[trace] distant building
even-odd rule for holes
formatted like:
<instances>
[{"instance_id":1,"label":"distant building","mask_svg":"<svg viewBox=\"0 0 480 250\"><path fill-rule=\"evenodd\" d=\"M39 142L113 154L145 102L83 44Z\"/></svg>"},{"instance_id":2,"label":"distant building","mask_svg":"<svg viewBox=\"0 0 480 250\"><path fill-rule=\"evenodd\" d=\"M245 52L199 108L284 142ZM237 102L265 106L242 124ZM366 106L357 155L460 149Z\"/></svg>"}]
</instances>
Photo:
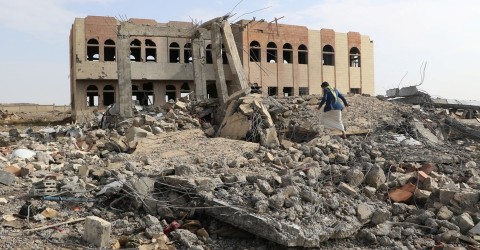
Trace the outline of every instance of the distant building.
<instances>
[{"instance_id":1,"label":"distant building","mask_svg":"<svg viewBox=\"0 0 480 250\"><path fill-rule=\"evenodd\" d=\"M373 43L370 38L357 32L339 33L330 29L310 30L304 26L300 26L243 20L231 25L239 53L248 82L259 86L265 95L287 96L296 95L321 94L320 82L327 81L344 93L374 94L374 76ZM110 17L88 16L84 18L76 18L71 30L70 37L71 102L73 115L77 118L96 109L102 109L118 100L117 49L117 19ZM171 99L176 99L195 90L191 40L187 38L167 36L130 36L130 45L131 76L132 84L132 99L137 100L143 105L159 106ZM207 87L208 98L216 97L215 76L212 63L212 52L210 40L204 40L204 50L205 75ZM178 22L158 23L154 20L144 19L130 19L129 22L138 25L139 30L145 26L168 28L172 30L192 28L192 24L187 22ZM227 87L232 78L226 54L224 52L223 60ZM229 92L235 91L229 88Z\"/></svg>"}]
</instances>

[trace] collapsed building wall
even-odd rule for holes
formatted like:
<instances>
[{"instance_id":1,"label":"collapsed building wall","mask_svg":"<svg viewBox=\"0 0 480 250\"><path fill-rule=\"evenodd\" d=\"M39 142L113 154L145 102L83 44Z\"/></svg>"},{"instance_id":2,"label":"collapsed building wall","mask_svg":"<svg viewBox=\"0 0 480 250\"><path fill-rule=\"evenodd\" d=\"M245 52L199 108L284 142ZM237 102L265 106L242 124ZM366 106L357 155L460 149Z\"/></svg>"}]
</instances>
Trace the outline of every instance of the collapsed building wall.
<instances>
[{"instance_id":1,"label":"collapsed building wall","mask_svg":"<svg viewBox=\"0 0 480 250\"><path fill-rule=\"evenodd\" d=\"M239 61L229 58L235 48L229 43L223 43L221 51L221 63L217 64L224 70L227 91L231 94L238 90L236 77L244 77L247 84L256 84L263 88L263 95L304 95L322 93L319 84L323 81L330 81L343 92L348 92L373 94L373 44L368 37L355 32L339 33L332 30L314 31L302 26L288 25L251 21L240 21L232 25L232 35L228 40L234 40L242 65L234 65ZM132 91L142 92L147 101L139 99L139 95L132 94L132 99L157 107L165 103L170 99L177 99L193 91L199 96L210 98L218 96L217 73L213 63L212 39L208 36L195 40L194 27L191 23L183 22L158 23L154 20L142 19L131 19L126 23L129 27L128 41ZM112 102L120 101L118 81L117 63L120 41L117 27L121 22L109 17L89 16L85 18L77 18L72 26L70 38L71 76L71 92L73 115L78 119L96 109L102 110ZM195 73L195 57L199 57L201 70ZM239 66L243 67L246 75L235 75ZM199 79L206 82L206 87L197 88ZM237 70L231 71L233 65ZM221 38L227 42L226 37Z\"/></svg>"}]
</instances>

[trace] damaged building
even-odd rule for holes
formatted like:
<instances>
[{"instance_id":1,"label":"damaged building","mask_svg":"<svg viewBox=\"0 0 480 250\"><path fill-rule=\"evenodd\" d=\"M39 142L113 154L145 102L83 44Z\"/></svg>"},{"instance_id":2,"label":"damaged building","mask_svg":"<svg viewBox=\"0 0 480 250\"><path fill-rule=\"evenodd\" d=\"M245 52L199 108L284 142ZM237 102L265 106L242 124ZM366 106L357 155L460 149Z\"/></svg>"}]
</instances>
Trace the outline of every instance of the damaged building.
<instances>
[{"instance_id":1,"label":"damaged building","mask_svg":"<svg viewBox=\"0 0 480 250\"><path fill-rule=\"evenodd\" d=\"M102 110L112 104L129 98L126 93L139 105L158 107L170 100L174 100L193 92L196 99L215 98L219 96L215 51L212 45L212 31L205 29L201 29L190 22L175 22L161 23L148 19L130 19L125 22L125 32L119 32L122 22L112 17L88 16L84 18L76 18L71 30L70 39L70 67L72 116L77 120L92 113L94 109ZM374 78L373 43L368 36L356 32L340 33L331 29L311 30L304 26L288 25L262 21L242 20L231 24L231 31L241 63L246 82L250 85L258 85L264 95L277 96L299 96L321 93L320 82L327 81L333 83L341 92L350 93L374 94ZM235 73L232 73L232 56L228 53L229 49L222 44L221 59L218 65L222 64L225 77L226 91L231 94L243 86L235 83ZM119 76L117 55L123 52L119 49L122 38L129 44L125 44L127 56L131 62L127 75ZM125 86L131 85L131 91L123 92L119 90L119 80L129 78ZM194 61L198 61L200 71L195 72Z\"/></svg>"}]
</instances>

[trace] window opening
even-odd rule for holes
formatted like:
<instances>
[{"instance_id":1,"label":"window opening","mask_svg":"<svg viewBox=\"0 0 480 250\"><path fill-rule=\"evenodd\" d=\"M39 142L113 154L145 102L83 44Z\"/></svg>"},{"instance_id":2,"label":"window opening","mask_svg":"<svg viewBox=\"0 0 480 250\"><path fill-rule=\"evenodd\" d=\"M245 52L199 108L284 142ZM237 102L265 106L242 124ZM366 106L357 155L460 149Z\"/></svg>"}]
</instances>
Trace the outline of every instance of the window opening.
<instances>
[{"instance_id":1,"label":"window opening","mask_svg":"<svg viewBox=\"0 0 480 250\"><path fill-rule=\"evenodd\" d=\"M299 87L299 95L302 96L309 95L309 88L307 87Z\"/></svg>"},{"instance_id":2,"label":"window opening","mask_svg":"<svg viewBox=\"0 0 480 250\"><path fill-rule=\"evenodd\" d=\"M228 64L228 58L226 52L224 48L224 47L223 43L221 48L222 52L222 63L224 64Z\"/></svg>"},{"instance_id":3,"label":"window opening","mask_svg":"<svg viewBox=\"0 0 480 250\"><path fill-rule=\"evenodd\" d=\"M287 43L283 45L283 63L287 64L291 64L293 61L293 49L291 45L292 44Z\"/></svg>"},{"instance_id":4,"label":"window opening","mask_svg":"<svg viewBox=\"0 0 480 250\"><path fill-rule=\"evenodd\" d=\"M114 103L115 101L115 94L114 87L110 85L106 85L103 89L103 104L104 106L108 106Z\"/></svg>"},{"instance_id":5,"label":"window opening","mask_svg":"<svg viewBox=\"0 0 480 250\"><path fill-rule=\"evenodd\" d=\"M156 48L156 44L151 40L150 39L146 39L145 42L145 48L146 62L156 62L157 60Z\"/></svg>"},{"instance_id":6,"label":"window opening","mask_svg":"<svg viewBox=\"0 0 480 250\"><path fill-rule=\"evenodd\" d=\"M192 63L193 61L191 46L191 44L190 43L186 43L184 47L184 63Z\"/></svg>"},{"instance_id":7,"label":"window opening","mask_svg":"<svg viewBox=\"0 0 480 250\"><path fill-rule=\"evenodd\" d=\"M267 88L268 96L276 96L277 94L277 87L269 87Z\"/></svg>"},{"instance_id":8,"label":"window opening","mask_svg":"<svg viewBox=\"0 0 480 250\"><path fill-rule=\"evenodd\" d=\"M218 98L218 94L215 81L207 81L207 97L208 99L213 98Z\"/></svg>"},{"instance_id":9,"label":"window opening","mask_svg":"<svg viewBox=\"0 0 480 250\"><path fill-rule=\"evenodd\" d=\"M176 87L173 85L167 85L166 88L166 94L165 98L166 102L170 101L171 100L175 101L176 99Z\"/></svg>"},{"instance_id":10,"label":"window opening","mask_svg":"<svg viewBox=\"0 0 480 250\"><path fill-rule=\"evenodd\" d=\"M271 42L270 41L267 45L267 62L270 63L277 63L277 47L275 43Z\"/></svg>"},{"instance_id":11,"label":"window opening","mask_svg":"<svg viewBox=\"0 0 480 250\"><path fill-rule=\"evenodd\" d=\"M206 64L213 64L212 51L211 44L208 44L206 47Z\"/></svg>"},{"instance_id":12,"label":"window opening","mask_svg":"<svg viewBox=\"0 0 480 250\"><path fill-rule=\"evenodd\" d=\"M87 43L87 60L90 61L99 61L99 42L95 39L89 39Z\"/></svg>"},{"instance_id":13,"label":"window opening","mask_svg":"<svg viewBox=\"0 0 480 250\"><path fill-rule=\"evenodd\" d=\"M260 62L261 60L261 49L260 44L256 41L252 41L250 44L250 61L255 62Z\"/></svg>"},{"instance_id":14,"label":"window opening","mask_svg":"<svg viewBox=\"0 0 480 250\"><path fill-rule=\"evenodd\" d=\"M187 99L189 99L190 87L188 83L189 82L184 82L182 86L181 85L180 94L181 96L179 97L183 97L187 96Z\"/></svg>"},{"instance_id":15,"label":"window opening","mask_svg":"<svg viewBox=\"0 0 480 250\"><path fill-rule=\"evenodd\" d=\"M284 86L283 91L284 96L288 97L289 96L293 96L293 87L285 87Z\"/></svg>"},{"instance_id":16,"label":"window opening","mask_svg":"<svg viewBox=\"0 0 480 250\"><path fill-rule=\"evenodd\" d=\"M141 43L138 39L134 39L130 44L130 61L139 62L141 61Z\"/></svg>"},{"instance_id":17,"label":"window opening","mask_svg":"<svg viewBox=\"0 0 480 250\"><path fill-rule=\"evenodd\" d=\"M360 55L360 51L356 47L352 47L350 50L350 67L361 67Z\"/></svg>"},{"instance_id":18,"label":"window opening","mask_svg":"<svg viewBox=\"0 0 480 250\"><path fill-rule=\"evenodd\" d=\"M169 45L169 62L172 63L180 63L180 48L178 44L179 43L173 42Z\"/></svg>"},{"instance_id":19,"label":"window opening","mask_svg":"<svg viewBox=\"0 0 480 250\"><path fill-rule=\"evenodd\" d=\"M104 61L115 61L116 51L115 42L111 39L109 39L105 41L104 46Z\"/></svg>"},{"instance_id":20,"label":"window opening","mask_svg":"<svg viewBox=\"0 0 480 250\"><path fill-rule=\"evenodd\" d=\"M323 48L323 65L329 65L333 66L335 65L334 58L334 50L332 46L330 45L325 45Z\"/></svg>"},{"instance_id":21,"label":"window opening","mask_svg":"<svg viewBox=\"0 0 480 250\"><path fill-rule=\"evenodd\" d=\"M306 46L302 44L298 48L298 64L308 64L308 50Z\"/></svg>"},{"instance_id":22,"label":"window opening","mask_svg":"<svg viewBox=\"0 0 480 250\"><path fill-rule=\"evenodd\" d=\"M355 94L361 94L361 89L359 88L350 88L350 93Z\"/></svg>"},{"instance_id":23,"label":"window opening","mask_svg":"<svg viewBox=\"0 0 480 250\"><path fill-rule=\"evenodd\" d=\"M142 86L142 96L140 100L140 105L144 106L148 106L153 105L154 101L153 83L151 82L147 82L149 83L144 83Z\"/></svg>"},{"instance_id":24,"label":"window opening","mask_svg":"<svg viewBox=\"0 0 480 250\"><path fill-rule=\"evenodd\" d=\"M87 88L87 106L92 107L98 106L98 90L97 86L91 85L90 84Z\"/></svg>"}]
</instances>

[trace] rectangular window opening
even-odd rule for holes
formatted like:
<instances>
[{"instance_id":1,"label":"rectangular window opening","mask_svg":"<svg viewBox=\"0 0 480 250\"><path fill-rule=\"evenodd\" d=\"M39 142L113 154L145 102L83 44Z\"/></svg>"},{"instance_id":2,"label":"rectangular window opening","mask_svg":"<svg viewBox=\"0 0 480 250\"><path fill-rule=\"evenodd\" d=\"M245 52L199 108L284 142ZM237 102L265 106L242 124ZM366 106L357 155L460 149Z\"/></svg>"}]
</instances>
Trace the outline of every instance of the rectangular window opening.
<instances>
[{"instance_id":1,"label":"rectangular window opening","mask_svg":"<svg viewBox=\"0 0 480 250\"><path fill-rule=\"evenodd\" d=\"M297 63L302 64L308 64L308 52L299 52L298 55L299 56L298 59L299 62Z\"/></svg>"},{"instance_id":2,"label":"rectangular window opening","mask_svg":"<svg viewBox=\"0 0 480 250\"><path fill-rule=\"evenodd\" d=\"M283 93L285 97L292 96L293 96L293 87L284 87L283 89Z\"/></svg>"},{"instance_id":3,"label":"rectangular window opening","mask_svg":"<svg viewBox=\"0 0 480 250\"><path fill-rule=\"evenodd\" d=\"M350 88L350 93L353 94L361 94L361 89L359 88Z\"/></svg>"},{"instance_id":4,"label":"rectangular window opening","mask_svg":"<svg viewBox=\"0 0 480 250\"><path fill-rule=\"evenodd\" d=\"M299 87L299 95L302 96L309 95L309 88L307 87Z\"/></svg>"},{"instance_id":5,"label":"rectangular window opening","mask_svg":"<svg viewBox=\"0 0 480 250\"><path fill-rule=\"evenodd\" d=\"M269 87L267 88L268 94L268 96L276 96L277 94L277 87Z\"/></svg>"}]
</instances>

